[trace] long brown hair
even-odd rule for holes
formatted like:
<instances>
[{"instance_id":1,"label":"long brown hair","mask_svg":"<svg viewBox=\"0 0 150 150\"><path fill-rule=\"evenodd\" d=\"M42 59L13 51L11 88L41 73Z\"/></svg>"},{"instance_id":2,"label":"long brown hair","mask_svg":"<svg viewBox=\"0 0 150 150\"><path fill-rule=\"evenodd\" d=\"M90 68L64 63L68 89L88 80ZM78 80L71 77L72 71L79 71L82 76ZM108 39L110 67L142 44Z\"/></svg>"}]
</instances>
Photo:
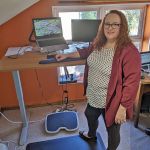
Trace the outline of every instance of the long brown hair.
<instances>
[{"instance_id":1,"label":"long brown hair","mask_svg":"<svg viewBox=\"0 0 150 150\"><path fill-rule=\"evenodd\" d=\"M120 32L118 37L117 40L116 44L115 49L120 49L129 43L131 43L131 40L129 36L129 33L127 20L125 16L121 11L115 10L111 10L110 12L106 14L102 22L99 27L97 35L93 42L94 49L95 48L99 50L105 45L107 41L106 37L104 33L104 25L106 17L110 14L116 14L120 17L121 21Z\"/></svg>"}]
</instances>

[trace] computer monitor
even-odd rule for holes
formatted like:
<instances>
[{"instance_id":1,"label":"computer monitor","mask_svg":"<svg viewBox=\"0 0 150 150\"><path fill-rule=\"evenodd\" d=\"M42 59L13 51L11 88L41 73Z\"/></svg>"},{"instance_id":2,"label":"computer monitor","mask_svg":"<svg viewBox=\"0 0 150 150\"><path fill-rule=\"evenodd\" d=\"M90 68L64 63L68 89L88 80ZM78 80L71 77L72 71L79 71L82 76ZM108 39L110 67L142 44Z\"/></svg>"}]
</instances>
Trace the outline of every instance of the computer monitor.
<instances>
[{"instance_id":1,"label":"computer monitor","mask_svg":"<svg viewBox=\"0 0 150 150\"><path fill-rule=\"evenodd\" d=\"M72 41L79 42L89 42L94 41L92 40L96 37L100 23L101 23L101 20L87 19L72 19L71 21L72 37Z\"/></svg>"},{"instance_id":2,"label":"computer monitor","mask_svg":"<svg viewBox=\"0 0 150 150\"><path fill-rule=\"evenodd\" d=\"M52 17L48 18L34 18L32 19L33 23L33 28L35 32L35 39L37 44L40 48L40 52L45 53L49 53L60 50L67 49L68 47L68 46L63 36L62 30L61 19L60 17Z\"/></svg>"},{"instance_id":3,"label":"computer monitor","mask_svg":"<svg viewBox=\"0 0 150 150\"><path fill-rule=\"evenodd\" d=\"M150 73L150 51L146 52L141 52L141 57L142 71L143 71L147 73Z\"/></svg>"},{"instance_id":4,"label":"computer monitor","mask_svg":"<svg viewBox=\"0 0 150 150\"><path fill-rule=\"evenodd\" d=\"M141 52L141 61L142 65L144 65L149 64L150 66L150 51L146 52Z\"/></svg>"},{"instance_id":5,"label":"computer monitor","mask_svg":"<svg viewBox=\"0 0 150 150\"><path fill-rule=\"evenodd\" d=\"M50 17L48 18L35 18L31 21L33 21L33 25L35 33L36 38L40 39L41 38L47 38L58 37L63 36L62 30L61 19L60 17Z\"/></svg>"}]
</instances>

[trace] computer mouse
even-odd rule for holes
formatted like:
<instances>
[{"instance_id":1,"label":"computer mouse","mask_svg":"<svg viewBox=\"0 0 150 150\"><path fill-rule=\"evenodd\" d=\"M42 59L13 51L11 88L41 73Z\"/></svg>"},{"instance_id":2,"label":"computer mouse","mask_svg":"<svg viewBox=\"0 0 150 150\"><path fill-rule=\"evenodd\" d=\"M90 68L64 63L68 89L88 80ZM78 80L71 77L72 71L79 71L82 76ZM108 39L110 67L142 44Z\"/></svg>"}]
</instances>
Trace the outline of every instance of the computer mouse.
<instances>
[{"instance_id":1,"label":"computer mouse","mask_svg":"<svg viewBox=\"0 0 150 150\"><path fill-rule=\"evenodd\" d=\"M56 55L47 55L47 59L55 58Z\"/></svg>"}]
</instances>

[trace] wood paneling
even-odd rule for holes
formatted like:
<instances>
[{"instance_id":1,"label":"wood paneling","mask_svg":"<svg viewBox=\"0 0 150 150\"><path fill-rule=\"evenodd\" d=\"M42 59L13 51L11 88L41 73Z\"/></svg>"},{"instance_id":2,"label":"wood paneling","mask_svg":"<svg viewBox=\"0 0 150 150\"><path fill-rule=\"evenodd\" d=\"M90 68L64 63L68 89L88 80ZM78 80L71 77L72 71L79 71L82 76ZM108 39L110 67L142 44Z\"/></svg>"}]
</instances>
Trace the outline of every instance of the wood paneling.
<instances>
[{"instance_id":1,"label":"wood paneling","mask_svg":"<svg viewBox=\"0 0 150 150\"><path fill-rule=\"evenodd\" d=\"M150 4L147 8L146 18L144 30L143 42L142 51L146 51L150 50L149 48L150 36Z\"/></svg>"}]
</instances>

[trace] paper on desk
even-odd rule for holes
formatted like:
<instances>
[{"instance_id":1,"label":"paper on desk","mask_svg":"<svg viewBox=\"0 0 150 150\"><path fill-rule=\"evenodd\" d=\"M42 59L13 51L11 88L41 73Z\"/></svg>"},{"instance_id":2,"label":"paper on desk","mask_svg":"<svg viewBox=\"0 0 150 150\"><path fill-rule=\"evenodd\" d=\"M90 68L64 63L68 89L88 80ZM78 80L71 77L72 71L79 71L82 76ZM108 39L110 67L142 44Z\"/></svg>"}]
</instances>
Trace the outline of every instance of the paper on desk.
<instances>
[{"instance_id":1,"label":"paper on desk","mask_svg":"<svg viewBox=\"0 0 150 150\"><path fill-rule=\"evenodd\" d=\"M32 51L32 46L25 46L23 47L12 47L8 48L6 53L5 56L19 55L23 55L25 53L23 52Z\"/></svg>"}]
</instances>

